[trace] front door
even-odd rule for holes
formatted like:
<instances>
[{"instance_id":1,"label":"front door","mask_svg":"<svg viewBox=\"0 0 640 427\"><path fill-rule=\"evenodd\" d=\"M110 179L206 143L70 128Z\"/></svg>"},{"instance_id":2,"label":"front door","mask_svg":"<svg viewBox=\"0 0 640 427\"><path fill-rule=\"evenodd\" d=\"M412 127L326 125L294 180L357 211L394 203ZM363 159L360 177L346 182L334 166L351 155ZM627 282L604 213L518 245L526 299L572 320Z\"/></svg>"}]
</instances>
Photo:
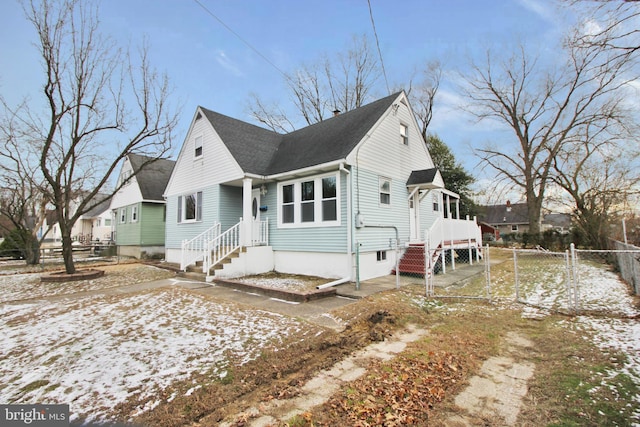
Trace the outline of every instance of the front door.
<instances>
[{"instance_id":1,"label":"front door","mask_svg":"<svg viewBox=\"0 0 640 427\"><path fill-rule=\"evenodd\" d=\"M252 217L254 221L260 221L260 199L261 195L259 187L258 189L253 189L252 192Z\"/></svg>"},{"instance_id":2,"label":"front door","mask_svg":"<svg viewBox=\"0 0 640 427\"><path fill-rule=\"evenodd\" d=\"M260 200L261 196L260 189L252 189L252 202L251 206L252 214L252 238L253 240L252 245L259 245L264 243L263 241L264 237L262 231L261 223L260 218Z\"/></svg>"}]
</instances>

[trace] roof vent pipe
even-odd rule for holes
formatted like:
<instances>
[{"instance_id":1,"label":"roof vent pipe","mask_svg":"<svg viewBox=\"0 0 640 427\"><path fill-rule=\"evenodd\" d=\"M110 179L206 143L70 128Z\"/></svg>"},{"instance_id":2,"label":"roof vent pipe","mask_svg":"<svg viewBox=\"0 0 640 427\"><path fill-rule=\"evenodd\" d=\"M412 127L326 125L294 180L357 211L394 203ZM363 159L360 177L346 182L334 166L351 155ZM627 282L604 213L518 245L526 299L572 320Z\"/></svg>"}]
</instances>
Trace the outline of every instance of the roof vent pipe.
<instances>
[{"instance_id":1,"label":"roof vent pipe","mask_svg":"<svg viewBox=\"0 0 640 427\"><path fill-rule=\"evenodd\" d=\"M340 110L336 109L333 111L334 117L338 116L341 112Z\"/></svg>"}]
</instances>

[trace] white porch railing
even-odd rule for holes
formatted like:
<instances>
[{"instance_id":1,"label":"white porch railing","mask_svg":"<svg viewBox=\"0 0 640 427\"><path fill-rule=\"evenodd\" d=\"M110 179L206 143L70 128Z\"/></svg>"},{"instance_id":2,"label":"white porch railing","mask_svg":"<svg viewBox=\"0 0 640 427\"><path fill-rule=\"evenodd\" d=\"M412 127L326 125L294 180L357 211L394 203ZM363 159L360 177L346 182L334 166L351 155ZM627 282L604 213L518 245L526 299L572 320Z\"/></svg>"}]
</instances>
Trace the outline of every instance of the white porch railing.
<instances>
[{"instance_id":1,"label":"white porch railing","mask_svg":"<svg viewBox=\"0 0 640 427\"><path fill-rule=\"evenodd\" d=\"M181 246L181 259L180 270L185 271L188 266L199 261L203 261L210 245L210 242L214 241L220 233L221 227L221 223L216 223L210 228L190 240L183 240Z\"/></svg>"},{"instance_id":2,"label":"white porch railing","mask_svg":"<svg viewBox=\"0 0 640 427\"><path fill-rule=\"evenodd\" d=\"M468 248L469 252L469 261L473 262L472 252L475 247L476 251L476 259L478 262L482 243L482 233L480 228L475 219L471 220L467 219L438 218L425 233L425 248L434 264L438 259L434 256L439 250L441 255L446 250L451 250ZM455 269L455 257L451 256L452 268ZM445 268L445 264L443 261L442 266L444 272Z\"/></svg>"},{"instance_id":3,"label":"white porch railing","mask_svg":"<svg viewBox=\"0 0 640 427\"><path fill-rule=\"evenodd\" d=\"M210 242L210 246L207 251L203 265L203 272L208 274L211 267L215 265L222 260L241 247L241 231L243 222L241 221L218 236L214 241Z\"/></svg>"},{"instance_id":4,"label":"white porch railing","mask_svg":"<svg viewBox=\"0 0 640 427\"><path fill-rule=\"evenodd\" d=\"M221 225L218 223L209 229L190 240L186 240L182 242L181 264L180 269L185 271L188 266L202 260L202 272L208 274L211 268L242 246L243 221L242 220L224 232L221 232ZM269 239L269 227L268 220L262 221L253 221L251 246L268 245Z\"/></svg>"},{"instance_id":5,"label":"white porch railing","mask_svg":"<svg viewBox=\"0 0 640 427\"><path fill-rule=\"evenodd\" d=\"M268 245L269 237L269 225L268 220L254 221L253 223L252 242L253 246Z\"/></svg>"}]
</instances>

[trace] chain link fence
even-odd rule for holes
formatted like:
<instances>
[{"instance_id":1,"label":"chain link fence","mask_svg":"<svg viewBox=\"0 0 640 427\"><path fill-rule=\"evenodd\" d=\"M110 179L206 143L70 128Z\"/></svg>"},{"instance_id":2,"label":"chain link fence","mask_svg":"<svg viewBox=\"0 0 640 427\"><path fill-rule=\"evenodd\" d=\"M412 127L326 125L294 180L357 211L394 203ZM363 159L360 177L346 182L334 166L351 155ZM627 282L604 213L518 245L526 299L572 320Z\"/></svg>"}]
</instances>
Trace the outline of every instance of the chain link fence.
<instances>
[{"instance_id":1,"label":"chain link fence","mask_svg":"<svg viewBox=\"0 0 640 427\"><path fill-rule=\"evenodd\" d=\"M638 289L640 282L640 248L617 245L618 249L608 250L585 250L572 248L563 252L546 250L540 247L536 249L499 248L487 246L475 253L468 250L446 250L429 259L425 252L418 253L417 249L408 250L416 264L424 261L426 274L413 276L414 280L423 280L427 296L437 298L467 298L520 303L535 308L566 314L586 313L625 317L637 315L637 312L629 309L626 296L632 293L639 294Z\"/></svg>"}]
</instances>

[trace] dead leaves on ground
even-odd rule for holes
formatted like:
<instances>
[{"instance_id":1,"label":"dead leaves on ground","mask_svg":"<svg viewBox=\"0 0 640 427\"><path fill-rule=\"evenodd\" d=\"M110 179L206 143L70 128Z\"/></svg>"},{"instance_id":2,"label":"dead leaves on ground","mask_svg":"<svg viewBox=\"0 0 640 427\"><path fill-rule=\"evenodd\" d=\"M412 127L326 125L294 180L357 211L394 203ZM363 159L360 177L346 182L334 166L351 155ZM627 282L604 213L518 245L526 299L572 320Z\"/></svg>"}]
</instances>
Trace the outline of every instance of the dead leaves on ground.
<instances>
[{"instance_id":1,"label":"dead leaves on ground","mask_svg":"<svg viewBox=\"0 0 640 427\"><path fill-rule=\"evenodd\" d=\"M430 352L416 356L401 356L390 362L372 362L366 377L355 381L327 402L318 413L318 425L330 424L334 421L340 420L354 426L391 426L424 425L428 419L430 409L438 402L442 401L447 394L447 390L461 381L465 374L464 364L456 355L444 352Z\"/></svg>"}]
</instances>

